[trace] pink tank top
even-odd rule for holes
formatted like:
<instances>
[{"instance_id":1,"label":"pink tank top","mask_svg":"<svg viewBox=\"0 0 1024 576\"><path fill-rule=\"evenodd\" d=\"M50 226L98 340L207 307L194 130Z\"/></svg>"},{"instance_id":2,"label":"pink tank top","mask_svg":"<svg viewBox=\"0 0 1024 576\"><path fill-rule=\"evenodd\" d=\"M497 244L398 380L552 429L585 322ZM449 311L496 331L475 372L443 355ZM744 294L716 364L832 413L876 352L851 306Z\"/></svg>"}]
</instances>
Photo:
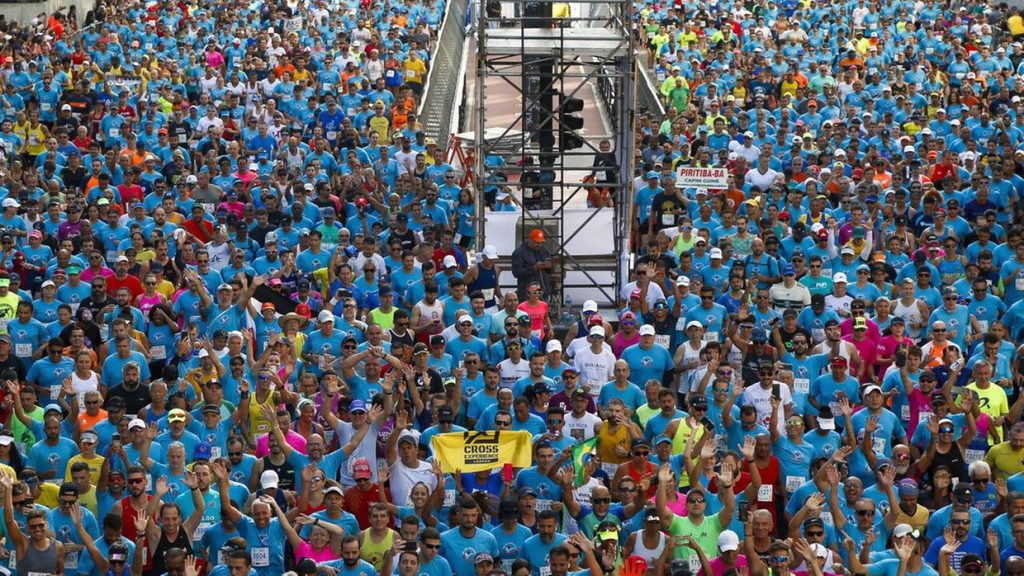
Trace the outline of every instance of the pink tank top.
<instances>
[{"instance_id":1,"label":"pink tank top","mask_svg":"<svg viewBox=\"0 0 1024 576\"><path fill-rule=\"evenodd\" d=\"M139 299L139 309L147 316L152 309L161 303L161 296L157 293L150 297L144 294L141 295Z\"/></svg>"}]
</instances>

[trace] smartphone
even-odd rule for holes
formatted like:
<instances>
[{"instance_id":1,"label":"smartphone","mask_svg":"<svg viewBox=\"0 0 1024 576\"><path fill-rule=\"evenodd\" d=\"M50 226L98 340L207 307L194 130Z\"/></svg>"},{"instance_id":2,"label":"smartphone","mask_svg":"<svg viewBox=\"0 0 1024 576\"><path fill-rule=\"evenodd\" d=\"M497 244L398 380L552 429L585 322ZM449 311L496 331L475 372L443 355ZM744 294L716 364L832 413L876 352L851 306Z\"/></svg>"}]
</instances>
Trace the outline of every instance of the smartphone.
<instances>
[{"instance_id":1,"label":"smartphone","mask_svg":"<svg viewBox=\"0 0 1024 576\"><path fill-rule=\"evenodd\" d=\"M790 363L781 363L780 366L780 370L783 371L787 371L792 372L793 370L793 365Z\"/></svg>"},{"instance_id":2,"label":"smartphone","mask_svg":"<svg viewBox=\"0 0 1024 576\"><path fill-rule=\"evenodd\" d=\"M745 501L739 503L738 508L738 520L742 522L747 522L749 515L749 503Z\"/></svg>"},{"instance_id":3,"label":"smartphone","mask_svg":"<svg viewBox=\"0 0 1024 576\"><path fill-rule=\"evenodd\" d=\"M418 553L417 542L415 541L408 541L404 543L403 550L405 552Z\"/></svg>"},{"instance_id":4,"label":"smartphone","mask_svg":"<svg viewBox=\"0 0 1024 576\"><path fill-rule=\"evenodd\" d=\"M505 463L503 466L502 475L503 481L510 484L513 480L513 465L510 463Z\"/></svg>"},{"instance_id":5,"label":"smartphone","mask_svg":"<svg viewBox=\"0 0 1024 576\"><path fill-rule=\"evenodd\" d=\"M772 388L772 398L777 400L781 400L781 387L779 383L773 383Z\"/></svg>"},{"instance_id":6,"label":"smartphone","mask_svg":"<svg viewBox=\"0 0 1024 576\"><path fill-rule=\"evenodd\" d=\"M701 423L706 429L710 431L714 430L714 423L706 416L701 419Z\"/></svg>"},{"instance_id":7,"label":"smartphone","mask_svg":"<svg viewBox=\"0 0 1024 576\"><path fill-rule=\"evenodd\" d=\"M900 350L896 350L894 362L897 367L903 367L906 363L906 352Z\"/></svg>"}]
</instances>

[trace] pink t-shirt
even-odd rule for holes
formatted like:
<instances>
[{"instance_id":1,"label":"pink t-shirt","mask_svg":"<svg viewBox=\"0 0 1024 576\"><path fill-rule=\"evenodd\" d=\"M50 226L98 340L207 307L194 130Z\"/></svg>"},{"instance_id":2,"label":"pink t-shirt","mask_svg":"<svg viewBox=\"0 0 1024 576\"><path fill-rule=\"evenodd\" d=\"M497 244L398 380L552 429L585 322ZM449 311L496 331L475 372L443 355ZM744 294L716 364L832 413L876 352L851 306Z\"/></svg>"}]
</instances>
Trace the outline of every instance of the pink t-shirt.
<instances>
[{"instance_id":1,"label":"pink t-shirt","mask_svg":"<svg viewBox=\"0 0 1024 576\"><path fill-rule=\"evenodd\" d=\"M301 561L304 557L308 557L318 563L336 560L340 557L328 546L319 552L316 552L313 546L304 541L301 545L294 550L296 562Z\"/></svg>"},{"instance_id":2,"label":"pink t-shirt","mask_svg":"<svg viewBox=\"0 0 1024 576\"><path fill-rule=\"evenodd\" d=\"M614 336L612 343L612 348L614 356L617 358L621 357L622 352L628 347L638 343L640 337L638 332L634 333L633 338L627 338L621 331Z\"/></svg>"},{"instance_id":3,"label":"pink t-shirt","mask_svg":"<svg viewBox=\"0 0 1024 576\"><path fill-rule=\"evenodd\" d=\"M735 564L730 566L723 561L721 557L717 557L709 561L713 576L723 576L725 571L731 568L736 568L738 572L743 573L744 571L739 569L744 569L748 567L747 561L744 554L738 554Z\"/></svg>"},{"instance_id":4,"label":"pink t-shirt","mask_svg":"<svg viewBox=\"0 0 1024 576\"><path fill-rule=\"evenodd\" d=\"M304 455L307 454L306 445L306 440L303 436L292 430L288 430L285 434L287 443L294 449ZM269 454L268 443L268 435L264 434L257 439L257 445L254 454L258 459Z\"/></svg>"},{"instance_id":5,"label":"pink t-shirt","mask_svg":"<svg viewBox=\"0 0 1024 576\"><path fill-rule=\"evenodd\" d=\"M527 313L531 319L531 329L534 335L543 339L544 335L544 320L548 314L548 304L542 300L538 300L537 304L532 306L528 300L519 304L518 309Z\"/></svg>"},{"instance_id":6,"label":"pink t-shirt","mask_svg":"<svg viewBox=\"0 0 1024 576\"><path fill-rule=\"evenodd\" d=\"M891 335L887 335L882 337L879 343L879 351L878 356L885 357L893 356L898 346L902 344L912 345L913 341L905 336L900 341ZM878 364L876 373L881 377L885 374L891 364L890 362Z\"/></svg>"}]
</instances>

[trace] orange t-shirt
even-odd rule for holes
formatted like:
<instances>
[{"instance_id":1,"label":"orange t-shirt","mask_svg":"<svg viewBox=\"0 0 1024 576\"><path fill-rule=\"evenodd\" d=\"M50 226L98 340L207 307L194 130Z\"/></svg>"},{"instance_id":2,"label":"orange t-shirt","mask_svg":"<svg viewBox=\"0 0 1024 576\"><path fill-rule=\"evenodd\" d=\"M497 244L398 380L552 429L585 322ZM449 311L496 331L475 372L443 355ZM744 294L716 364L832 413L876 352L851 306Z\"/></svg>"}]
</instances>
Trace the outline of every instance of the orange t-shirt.
<instances>
[{"instance_id":1,"label":"orange t-shirt","mask_svg":"<svg viewBox=\"0 0 1024 576\"><path fill-rule=\"evenodd\" d=\"M108 419L108 415L106 411L101 408L96 416L89 416L87 412L81 412L78 416L78 424L79 430L91 430L101 421Z\"/></svg>"}]
</instances>

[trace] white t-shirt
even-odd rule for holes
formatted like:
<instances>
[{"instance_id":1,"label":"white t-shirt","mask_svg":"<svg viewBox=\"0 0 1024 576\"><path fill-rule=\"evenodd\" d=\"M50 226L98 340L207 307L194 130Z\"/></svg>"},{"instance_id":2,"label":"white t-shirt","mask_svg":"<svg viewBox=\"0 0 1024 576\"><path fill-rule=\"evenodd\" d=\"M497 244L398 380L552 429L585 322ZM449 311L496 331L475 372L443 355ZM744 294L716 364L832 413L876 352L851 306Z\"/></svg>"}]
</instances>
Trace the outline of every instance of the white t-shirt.
<instances>
[{"instance_id":1,"label":"white t-shirt","mask_svg":"<svg viewBox=\"0 0 1024 576\"><path fill-rule=\"evenodd\" d=\"M390 468L390 485L392 497L394 504L400 506L410 506L409 497L412 489L417 483L422 482L432 491L436 488L437 478L430 463L422 461L417 461L417 467L407 467L399 458Z\"/></svg>"},{"instance_id":2,"label":"white t-shirt","mask_svg":"<svg viewBox=\"0 0 1024 576\"><path fill-rule=\"evenodd\" d=\"M586 388L592 397L597 397L602 386L613 378L616 359L613 353L604 346L600 353L595 354L589 347L577 351L574 357L574 368L579 372L579 382Z\"/></svg>"},{"instance_id":3,"label":"white t-shirt","mask_svg":"<svg viewBox=\"0 0 1024 576\"><path fill-rule=\"evenodd\" d=\"M597 415L588 412L584 412L583 416L578 418L571 413L573 412L567 412L564 416L564 422L562 432L564 436L572 438L578 442L582 442L591 439L595 434L595 425L600 425L602 421Z\"/></svg>"},{"instance_id":4,"label":"white t-shirt","mask_svg":"<svg viewBox=\"0 0 1024 576\"><path fill-rule=\"evenodd\" d=\"M770 421L772 387L765 388L760 383L745 388L742 398L741 405L753 405L757 412L758 422L767 428ZM780 393L781 401L778 406L777 427L780 434L785 434L785 419L784 406L792 403L791 391L785 383L777 382L780 386Z\"/></svg>"},{"instance_id":5,"label":"white t-shirt","mask_svg":"<svg viewBox=\"0 0 1024 576\"><path fill-rule=\"evenodd\" d=\"M513 363L511 359L505 359L498 364L500 376L499 388L513 388L515 383L522 378L529 376L530 372L529 367L529 361L525 359L521 359L518 363Z\"/></svg>"}]
</instances>

